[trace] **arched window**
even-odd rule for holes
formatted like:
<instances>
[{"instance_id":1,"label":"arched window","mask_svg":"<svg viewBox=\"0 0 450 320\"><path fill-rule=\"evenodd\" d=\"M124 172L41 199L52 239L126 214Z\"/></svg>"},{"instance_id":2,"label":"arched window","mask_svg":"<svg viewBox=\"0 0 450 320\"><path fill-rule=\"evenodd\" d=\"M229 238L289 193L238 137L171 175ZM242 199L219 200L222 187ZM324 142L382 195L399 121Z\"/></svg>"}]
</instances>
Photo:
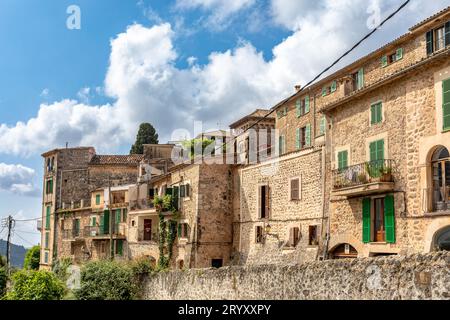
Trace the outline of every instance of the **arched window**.
<instances>
[{"instance_id":1,"label":"arched window","mask_svg":"<svg viewBox=\"0 0 450 320\"><path fill-rule=\"evenodd\" d=\"M450 210L450 154L448 150L444 147L439 147L434 153L432 157L432 186L433 210L434 211Z\"/></svg>"},{"instance_id":2,"label":"arched window","mask_svg":"<svg viewBox=\"0 0 450 320\"><path fill-rule=\"evenodd\" d=\"M331 252L331 258L334 259L354 259L358 257L358 253L356 249L352 246L349 244L345 243L338 246Z\"/></svg>"},{"instance_id":3,"label":"arched window","mask_svg":"<svg viewBox=\"0 0 450 320\"><path fill-rule=\"evenodd\" d=\"M450 251L450 226L447 227L437 232L434 238L434 246L437 251Z\"/></svg>"}]
</instances>

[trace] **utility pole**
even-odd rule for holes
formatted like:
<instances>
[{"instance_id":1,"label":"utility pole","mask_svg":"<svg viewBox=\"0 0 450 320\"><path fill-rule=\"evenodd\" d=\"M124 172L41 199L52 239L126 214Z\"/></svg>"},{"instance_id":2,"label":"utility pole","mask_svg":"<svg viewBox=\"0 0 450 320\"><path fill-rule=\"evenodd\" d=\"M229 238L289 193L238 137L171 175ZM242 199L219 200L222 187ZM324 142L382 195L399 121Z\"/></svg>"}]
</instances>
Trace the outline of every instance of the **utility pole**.
<instances>
[{"instance_id":1,"label":"utility pole","mask_svg":"<svg viewBox=\"0 0 450 320\"><path fill-rule=\"evenodd\" d=\"M6 254L7 265L7 269L8 277L10 274L10 266L11 244L10 240L11 236L11 232L14 224L14 220L13 220L12 216L8 216L7 220L6 221L6 225L8 229L7 241Z\"/></svg>"}]
</instances>

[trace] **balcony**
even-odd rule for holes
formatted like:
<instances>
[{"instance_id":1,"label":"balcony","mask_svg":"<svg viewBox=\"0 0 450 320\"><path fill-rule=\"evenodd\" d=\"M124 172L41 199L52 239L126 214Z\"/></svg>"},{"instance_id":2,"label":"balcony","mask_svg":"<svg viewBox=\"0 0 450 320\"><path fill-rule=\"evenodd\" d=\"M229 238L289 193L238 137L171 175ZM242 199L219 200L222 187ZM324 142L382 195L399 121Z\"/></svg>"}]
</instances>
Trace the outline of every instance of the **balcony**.
<instances>
[{"instance_id":1,"label":"balcony","mask_svg":"<svg viewBox=\"0 0 450 320\"><path fill-rule=\"evenodd\" d=\"M364 196L373 194L390 192L394 190L393 165L393 160L378 160L374 161L368 162L333 171L333 188L332 195L335 196L351 197Z\"/></svg>"},{"instance_id":2,"label":"balcony","mask_svg":"<svg viewBox=\"0 0 450 320\"><path fill-rule=\"evenodd\" d=\"M151 235L143 230L140 230L138 233L138 242L153 242L157 243L159 238L158 234L156 233L152 233Z\"/></svg>"},{"instance_id":3,"label":"balcony","mask_svg":"<svg viewBox=\"0 0 450 320\"><path fill-rule=\"evenodd\" d=\"M76 229L69 229L67 230L62 230L62 238L63 240L74 241L81 238L82 236L81 231Z\"/></svg>"},{"instance_id":4,"label":"balcony","mask_svg":"<svg viewBox=\"0 0 450 320\"><path fill-rule=\"evenodd\" d=\"M109 239L110 237L109 227L97 226L88 226L83 229L83 234L85 238L91 238L99 240L105 239ZM124 229L120 224L116 224L114 227L113 234L113 238L116 239L125 239L125 233L123 229Z\"/></svg>"}]
</instances>

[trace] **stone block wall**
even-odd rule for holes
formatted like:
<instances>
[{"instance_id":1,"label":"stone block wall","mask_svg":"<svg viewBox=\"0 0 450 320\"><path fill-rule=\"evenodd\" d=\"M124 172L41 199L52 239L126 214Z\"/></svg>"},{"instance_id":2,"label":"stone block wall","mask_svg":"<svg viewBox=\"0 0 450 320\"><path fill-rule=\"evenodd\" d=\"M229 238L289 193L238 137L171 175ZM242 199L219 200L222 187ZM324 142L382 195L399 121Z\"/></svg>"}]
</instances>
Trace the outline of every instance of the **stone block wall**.
<instances>
[{"instance_id":1,"label":"stone block wall","mask_svg":"<svg viewBox=\"0 0 450 320\"><path fill-rule=\"evenodd\" d=\"M228 267L220 269L210 269L167 272L149 276L143 283L143 298L149 300L291 300L385 300L450 299L450 252L433 254L360 259L356 260L339 260L307 263L299 265L277 265L234 267Z\"/></svg>"}]
</instances>

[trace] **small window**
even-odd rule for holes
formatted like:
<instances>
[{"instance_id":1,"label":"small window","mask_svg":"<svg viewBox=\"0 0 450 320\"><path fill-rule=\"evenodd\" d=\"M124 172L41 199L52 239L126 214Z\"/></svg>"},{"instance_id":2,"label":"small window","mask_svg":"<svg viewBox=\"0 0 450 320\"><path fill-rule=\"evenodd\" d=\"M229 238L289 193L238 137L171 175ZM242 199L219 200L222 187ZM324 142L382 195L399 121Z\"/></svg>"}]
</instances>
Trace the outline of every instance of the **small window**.
<instances>
[{"instance_id":1,"label":"small window","mask_svg":"<svg viewBox=\"0 0 450 320\"><path fill-rule=\"evenodd\" d=\"M116 248L115 253L120 256L123 256L123 240L116 240Z\"/></svg>"},{"instance_id":2,"label":"small window","mask_svg":"<svg viewBox=\"0 0 450 320\"><path fill-rule=\"evenodd\" d=\"M97 217L92 217L91 224L92 227L96 227L97 225Z\"/></svg>"},{"instance_id":3,"label":"small window","mask_svg":"<svg viewBox=\"0 0 450 320\"><path fill-rule=\"evenodd\" d=\"M264 239L263 231L263 227L261 226L257 226L255 231L256 235L255 242L258 243L263 243Z\"/></svg>"},{"instance_id":4,"label":"small window","mask_svg":"<svg viewBox=\"0 0 450 320\"><path fill-rule=\"evenodd\" d=\"M348 168L348 151L346 150L338 153L338 170L344 170Z\"/></svg>"},{"instance_id":5,"label":"small window","mask_svg":"<svg viewBox=\"0 0 450 320\"><path fill-rule=\"evenodd\" d=\"M100 205L101 199L101 195L99 194L97 194L95 200L97 206Z\"/></svg>"},{"instance_id":6,"label":"small window","mask_svg":"<svg viewBox=\"0 0 450 320\"><path fill-rule=\"evenodd\" d=\"M186 223L180 223L178 226L178 237L184 239L188 239L189 237L189 225Z\"/></svg>"},{"instance_id":7,"label":"small window","mask_svg":"<svg viewBox=\"0 0 450 320\"><path fill-rule=\"evenodd\" d=\"M309 239L308 243L310 246L314 246L318 245L318 227L316 226L309 226Z\"/></svg>"},{"instance_id":8,"label":"small window","mask_svg":"<svg viewBox=\"0 0 450 320\"><path fill-rule=\"evenodd\" d=\"M180 185L180 198L184 198L186 195L185 189L185 185Z\"/></svg>"},{"instance_id":9,"label":"small window","mask_svg":"<svg viewBox=\"0 0 450 320\"><path fill-rule=\"evenodd\" d=\"M297 179L292 179L290 182L290 197L291 201L301 200L300 199L300 179L296 178Z\"/></svg>"},{"instance_id":10,"label":"small window","mask_svg":"<svg viewBox=\"0 0 450 320\"><path fill-rule=\"evenodd\" d=\"M285 152L285 138L284 136L280 136L279 139L279 155L283 155Z\"/></svg>"},{"instance_id":11,"label":"small window","mask_svg":"<svg viewBox=\"0 0 450 320\"><path fill-rule=\"evenodd\" d=\"M289 237L288 246L291 247L295 247L298 245L300 238L300 230L298 227L294 227L289 229Z\"/></svg>"},{"instance_id":12,"label":"small window","mask_svg":"<svg viewBox=\"0 0 450 320\"><path fill-rule=\"evenodd\" d=\"M320 126L319 135L324 135L326 131L327 121L325 116L322 116L320 122Z\"/></svg>"},{"instance_id":13,"label":"small window","mask_svg":"<svg viewBox=\"0 0 450 320\"><path fill-rule=\"evenodd\" d=\"M47 196L49 194L53 194L53 178L48 180L47 179L46 186L46 192Z\"/></svg>"},{"instance_id":14,"label":"small window","mask_svg":"<svg viewBox=\"0 0 450 320\"><path fill-rule=\"evenodd\" d=\"M261 186L259 189L259 215L260 219L265 219L269 218L270 206L270 190L269 186Z\"/></svg>"},{"instance_id":15,"label":"small window","mask_svg":"<svg viewBox=\"0 0 450 320\"><path fill-rule=\"evenodd\" d=\"M382 102L377 102L379 103L372 104L371 107L371 125L374 125L382 122Z\"/></svg>"},{"instance_id":16,"label":"small window","mask_svg":"<svg viewBox=\"0 0 450 320\"><path fill-rule=\"evenodd\" d=\"M435 34L434 36L435 40L435 44L434 45L435 51L441 50L441 49L445 48L445 27L443 26L435 30Z\"/></svg>"},{"instance_id":17,"label":"small window","mask_svg":"<svg viewBox=\"0 0 450 320\"><path fill-rule=\"evenodd\" d=\"M49 252L45 251L44 256L44 263L47 264L49 263Z\"/></svg>"},{"instance_id":18,"label":"small window","mask_svg":"<svg viewBox=\"0 0 450 320\"><path fill-rule=\"evenodd\" d=\"M49 238L50 234L51 233L47 232L45 234L45 249L49 249Z\"/></svg>"},{"instance_id":19,"label":"small window","mask_svg":"<svg viewBox=\"0 0 450 320\"><path fill-rule=\"evenodd\" d=\"M128 211L125 207L122 211L122 222L126 223L127 221L127 213Z\"/></svg>"},{"instance_id":20,"label":"small window","mask_svg":"<svg viewBox=\"0 0 450 320\"><path fill-rule=\"evenodd\" d=\"M223 265L223 259L212 259L211 264L212 268L221 268Z\"/></svg>"}]
</instances>

